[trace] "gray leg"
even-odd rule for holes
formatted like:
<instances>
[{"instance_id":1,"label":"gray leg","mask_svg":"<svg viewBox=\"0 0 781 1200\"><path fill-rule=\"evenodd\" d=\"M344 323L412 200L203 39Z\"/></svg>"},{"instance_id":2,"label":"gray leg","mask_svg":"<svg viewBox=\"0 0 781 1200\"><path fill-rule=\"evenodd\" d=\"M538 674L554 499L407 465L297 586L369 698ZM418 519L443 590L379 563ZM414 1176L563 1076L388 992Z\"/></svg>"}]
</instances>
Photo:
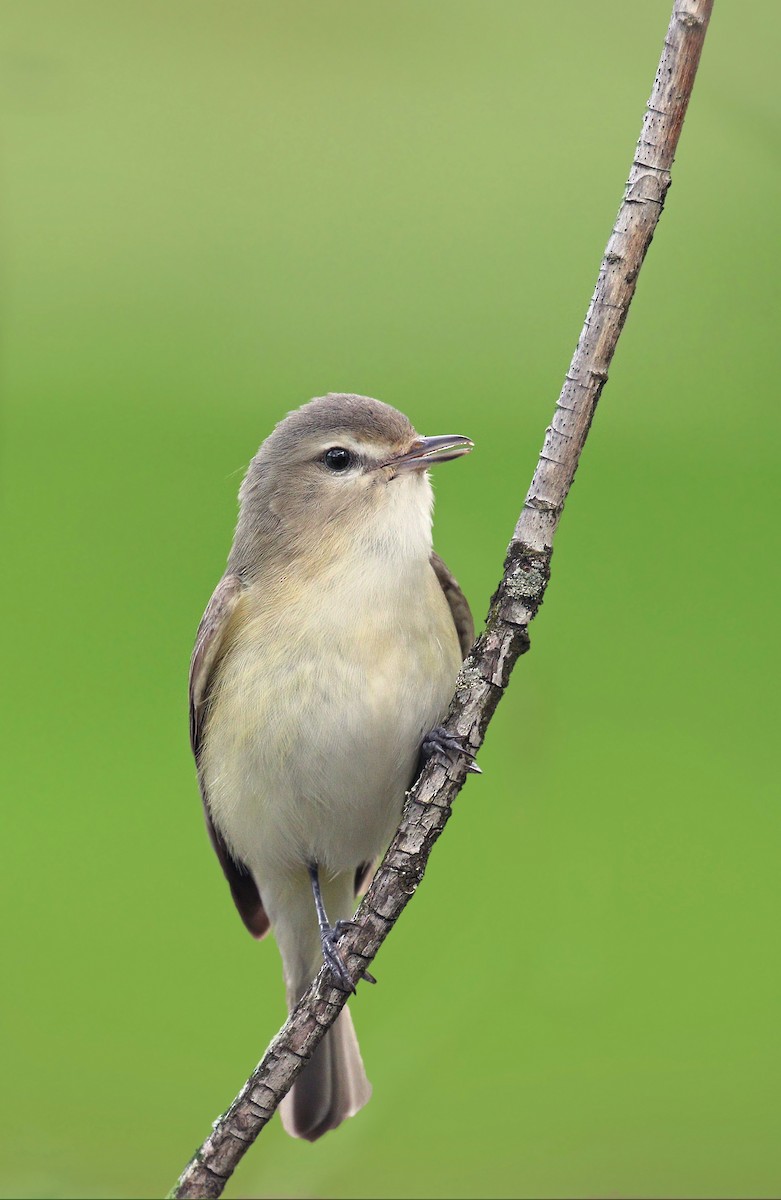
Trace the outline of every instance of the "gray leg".
<instances>
[{"instance_id":1,"label":"gray leg","mask_svg":"<svg viewBox=\"0 0 781 1200\"><path fill-rule=\"evenodd\" d=\"M336 981L338 986L355 994L355 986L337 950L337 942L342 933L353 925L352 921L339 920L332 926L328 920L321 891L317 864L310 864L308 868L319 925L324 961ZM372 984L377 981L367 972L363 972L361 977Z\"/></svg>"}]
</instances>

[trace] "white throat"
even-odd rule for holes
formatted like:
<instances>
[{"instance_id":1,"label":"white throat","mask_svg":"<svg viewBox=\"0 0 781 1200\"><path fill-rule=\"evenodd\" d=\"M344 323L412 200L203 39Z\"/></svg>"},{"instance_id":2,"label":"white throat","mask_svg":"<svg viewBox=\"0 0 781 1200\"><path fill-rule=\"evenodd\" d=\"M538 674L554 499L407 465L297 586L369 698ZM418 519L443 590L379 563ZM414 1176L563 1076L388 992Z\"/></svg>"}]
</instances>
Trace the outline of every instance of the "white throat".
<instances>
[{"instance_id":1,"label":"white throat","mask_svg":"<svg viewBox=\"0 0 781 1200\"><path fill-rule=\"evenodd\" d=\"M401 569L405 564L428 563L432 550L432 524L433 492L428 473L397 477L387 484L379 502L367 512L358 540L359 552L368 559L378 558Z\"/></svg>"}]
</instances>

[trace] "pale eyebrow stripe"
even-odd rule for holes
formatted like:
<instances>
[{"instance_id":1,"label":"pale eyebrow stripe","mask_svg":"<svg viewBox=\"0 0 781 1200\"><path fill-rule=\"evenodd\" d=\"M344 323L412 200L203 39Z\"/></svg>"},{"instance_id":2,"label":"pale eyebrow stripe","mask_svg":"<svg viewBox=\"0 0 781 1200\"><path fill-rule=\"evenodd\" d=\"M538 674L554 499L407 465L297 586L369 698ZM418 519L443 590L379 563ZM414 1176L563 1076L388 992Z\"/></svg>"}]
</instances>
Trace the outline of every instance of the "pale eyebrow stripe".
<instances>
[{"instance_id":1,"label":"pale eyebrow stripe","mask_svg":"<svg viewBox=\"0 0 781 1200\"><path fill-rule=\"evenodd\" d=\"M381 459L380 449L376 445L357 440L347 432L336 432L326 441L322 441L320 445L320 453L323 453L329 449L337 447L347 449L359 459Z\"/></svg>"}]
</instances>

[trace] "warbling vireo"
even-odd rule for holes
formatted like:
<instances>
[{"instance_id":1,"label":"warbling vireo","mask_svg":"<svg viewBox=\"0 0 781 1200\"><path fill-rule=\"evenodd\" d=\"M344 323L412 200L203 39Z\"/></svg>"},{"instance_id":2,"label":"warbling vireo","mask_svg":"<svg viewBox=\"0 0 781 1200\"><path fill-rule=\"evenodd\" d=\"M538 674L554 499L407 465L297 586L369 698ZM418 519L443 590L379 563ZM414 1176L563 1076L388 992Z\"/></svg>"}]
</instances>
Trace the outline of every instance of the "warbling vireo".
<instances>
[{"instance_id":1,"label":"warbling vireo","mask_svg":"<svg viewBox=\"0 0 781 1200\"><path fill-rule=\"evenodd\" d=\"M340 926L352 916L356 897L398 825L405 794L417 772L421 751L460 752L437 728L446 712L460 665L474 638L469 606L445 564L432 552L432 494L427 467L468 453L473 443L462 436L420 437L404 415L382 402L358 395L333 394L312 400L280 422L253 459L241 487L239 519L226 570L200 623L190 671L191 735L209 834L246 927L259 939L272 927L281 953L289 1008L297 1002L325 959L338 985L353 988L337 949ZM346 1007L283 1102L282 1119L289 1134L314 1140L360 1109L371 1095L350 1016Z\"/></svg>"}]
</instances>

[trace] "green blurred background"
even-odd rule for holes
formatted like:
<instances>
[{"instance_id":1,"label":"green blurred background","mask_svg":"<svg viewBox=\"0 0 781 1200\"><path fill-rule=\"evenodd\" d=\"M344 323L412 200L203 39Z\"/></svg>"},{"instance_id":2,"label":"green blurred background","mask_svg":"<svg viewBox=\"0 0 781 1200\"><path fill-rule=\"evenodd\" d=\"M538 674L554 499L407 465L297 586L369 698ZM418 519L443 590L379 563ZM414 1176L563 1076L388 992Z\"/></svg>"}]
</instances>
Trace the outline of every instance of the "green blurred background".
<instances>
[{"instance_id":1,"label":"green blurred background","mask_svg":"<svg viewBox=\"0 0 781 1200\"><path fill-rule=\"evenodd\" d=\"M625 178L669 17L669 0L449 3L22 3L2 6L2 110L4 681L3 1195L19 1197L154 1197L165 1193L284 1017L278 951L245 935L204 832L186 733L186 668L196 625L228 554L240 475L257 446L284 411L327 389L367 392L404 409L424 433L467 432L478 444L473 457L437 472L436 542L483 617L587 304ZM718 2L678 157L673 187L559 534L549 597L480 757L485 776L468 784L419 894L377 961L378 989L362 989L352 1006L375 1096L360 1116L313 1147L285 1138L276 1120L249 1154L226 1195L269 1197L778 1196L780 1187L777 738L778 283L774 249L779 188L778 4Z\"/></svg>"}]
</instances>

